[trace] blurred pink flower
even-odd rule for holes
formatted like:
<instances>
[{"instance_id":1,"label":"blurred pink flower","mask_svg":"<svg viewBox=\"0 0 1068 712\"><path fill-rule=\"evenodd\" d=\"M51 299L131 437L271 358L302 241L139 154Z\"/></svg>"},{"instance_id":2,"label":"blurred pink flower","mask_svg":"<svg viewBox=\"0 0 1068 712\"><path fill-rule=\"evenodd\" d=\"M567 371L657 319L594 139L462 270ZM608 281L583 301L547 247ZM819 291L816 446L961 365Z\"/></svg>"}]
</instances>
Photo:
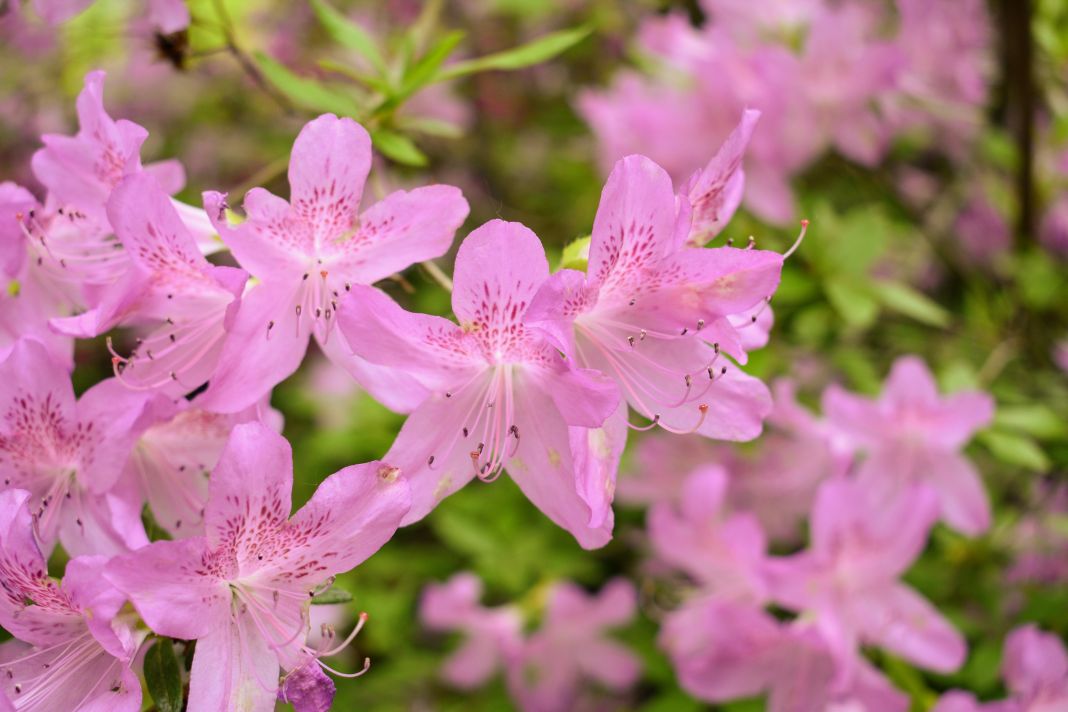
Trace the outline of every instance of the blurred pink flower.
<instances>
[{"instance_id":1,"label":"blurred pink flower","mask_svg":"<svg viewBox=\"0 0 1068 712\"><path fill-rule=\"evenodd\" d=\"M940 398L934 378L922 360L913 355L896 360L879 399L873 400L852 394L835 385L828 387L823 398L824 413L832 425L857 448L868 453L857 472L858 483L873 496L883 501L890 501L919 482L931 487L938 493L942 519L963 533L974 535L983 531L990 525L990 508L980 475L960 451L976 431L986 426L993 418L994 402L989 395L979 392L963 392Z\"/></svg>"},{"instance_id":2,"label":"blurred pink flower","mask_svg":"<svg viewBox=\"0 0 1068 712\"><path fill-rule=\"evenodd\" d=\"M810 520L810 548L798 554L773 560L767 564L772 599L791 610L811 616L843 674L847 676L857 663L859 644L881 646L925 668L950 673L963 663L966 651L964 639L927 599L897 580L921 553L939 511L935 493L927 487L912 487L891 501L884 501L857 482L838 479L823 483L817 495Z\"/></svg>"},{"instance_id":3,"label":"blurred pink flower","mask_svg":"<svg viewBox=\"0 0 1068 712\"><path fill-rule=\"evenodd\" d=\"M954 228L966 256L977 264L989 264L997 257L1007 252L1012 246L1012 234L1004 216L981 194L972 198L957 217Z\"/></svg>"},{"instance_id":4,"label":"blurred pink flower","mask_svg":"<svg viewBox=\"0 0 1068 712\"><path fill-rule=\"evenodd\" d=\"M509 690L523 712L560 712L571 709L580 691L582 680L589 680L611 691L625 691L639 680L642 666L639 658L626 647L607 636L607 630L629 624L636 614L637 595L632 583L623 579L612 579L597 594L591 595L573 583L560 581L551 588L541 627L524 641L517 655L507 666L507 681Z\"/></svg>"},{"instance_id":5,"label":"blurred pink flower","mask_svg":"<svg viewBox=\"0 0 1068 712\"><path fill-rule=\"evenodd\" d=\"M649 511L647 530L654 552L658 559L677 569L685 572L701 585L704 592L726 599L762 602L767 598L767 587L764 576L767 542L759 523L753 515L745 512L729 514L725 511L728 477L724 470L714 465L709 465L695 471L687 480L676 505L665 502L654 505Z\"/></svg>"},{"instance_id":6,"label":"blurred pink flower","mask_svg":"<svg viewBox=\"0 0 1068 712\"><path fill-rule=\"evenodd\" d=\"M441 670L442 677L453 686L463 689L473 689L482 686L512 661L517 654L521 644L522 620L519 610L511 606L488 608L481 606L482 581L473 573L458 573L446 582L427 586L421 597L419 615L425 627L433 631L458 631L465 637L462 645L447 660Z\"/></svg>"},{"instance_id":7,"label":"blurred pink flower","mask_svg":"<svg viewBox=\"0 0 1068 712\"><path fill-rule=\"evenodd\" d=\"M1068 656L1063 641L1055 634L1043 632L1033 625L1025 625L1012 631L1005 640L1001 670L1010 695L1007 700L980 704L972 694L961 691L951 691L942 697L932 712L1057 712L1068 708Z\"/></svg>"}]
</instances>

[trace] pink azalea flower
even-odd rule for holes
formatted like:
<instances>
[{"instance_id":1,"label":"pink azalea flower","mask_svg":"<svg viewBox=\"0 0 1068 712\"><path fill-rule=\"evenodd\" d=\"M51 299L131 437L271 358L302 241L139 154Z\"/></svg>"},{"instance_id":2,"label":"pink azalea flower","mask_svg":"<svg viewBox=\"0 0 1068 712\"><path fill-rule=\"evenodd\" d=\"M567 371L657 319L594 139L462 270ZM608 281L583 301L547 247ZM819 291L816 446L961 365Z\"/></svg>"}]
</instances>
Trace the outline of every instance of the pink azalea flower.
<instances>
[{"instance_id":1,"label":"pink azalea flower","mask_svg":"<svg viewBox=\"0 0 1068 712\"><path fill-rule=\"evenodd\" d=\"M807 551L767 563L773 599L789 609L811 614L843 670L848 671L854 666L859 643L881 646L925 668L943 672L953 671L963 662L966 650L963 638L928 601L897 579L922 551L938 511L937 497L929 487L913 487L890 503L876 498L859 483L840 479L824 482L816 498L810 521L811 543Z\"/></svg>"},{"instance_id":2,"label":"pink azalea flower","mask_svg":"<svg viewBox=\"0 0 1068 712\"><path fill-rule=\"evenodd\" d=\"M413 485L413 506L404 523L420 520L441 500L474 478L493 480L505 468L530 500L557 524L571 532L585 548L602 547L611 537L611 510L600 514L592 510L578 479L578 456L572 455L572 434L601 426L619 402L615 387L598 373L574 369L528 321L527 309L550 270L541 244L534 232L519 224L493 220L472 232L461 245L456 258L452 307L461 324L439 317L408 313L383 294L371 288L354 285L339 314L342 331L357 354L376 364L391 364L412 374L434 392L408 418L386 458L400 466Z\"/></svg>"},{"instance_id":3,"label":"pink azalea flower","mask_svg":"<svg viewBox=\"0 0 1068 712\"><path fill-rule=\"evenodd\" d=\"M647 529L656 556L662 561L686 573L702 586L704 591L726 598L759 602L766 599L767 593L763 573L767 544L759 522L749 513L725 514L728 479L726 471L716 465L708 465L694 472L684 486L677 505L661 503L650 509Z\"/></svg>"},{"instance_id":4,"label":"pink azalea flower","mask_svg":"<svg viewBox=\"0 0 1068 712\"><path fill-rule=\"evenodd\" d=\"M951 691L940 699L932 712L1054 712L1068 708L1068 654L1061 639L1054 634L1041 632L1035 625L1025 625L1013 630L1005 640L1002 664L1002 674L1010 693L1009 699L1003 701L981 704L969 692Z\"/></svg>"},{"instance_id":5,"label":"pink azalea flower","mask_svg":"<svg viewBox=\"0 0 1068 712\"><path fill-rule=\"evenodd\" d=\"M371 161L371 141L366 131L354 121L326 114L307 124L295 141L289 169L290 203L259 188L250 191L243 204L249 219L234 227L224 220L225 194L205 193L205 206L235 258L261 282L248 292L203 403L208 409L231 412L241 410L259 400L300 365L312 334L329 357L345 367L378 399L397 410L410 410L424 398L427 390L412 378L352 357L351 351L334 333L339 300L355 285L371 284L418 262L438 257L448 250L455 232L469 213L467 204L457 188L441 185L396 192L360 213L359 209Z\"/></svg>"},{"instance_id":6,"label":"pink azalea flower","mask_svg":"<svg viewBox=\"0 0 1068 712\"><path fill-rule=\"evenodd\" d=\"M46 563L34 537L34 518L30 512L30 492L10 488L0 493L0 624L17 639L0 645L0 709L36 712L107 710L135 712L141 707L141 687L137 676L129 667L142 639L119 613L126 599L103 579L101 572L107 560L102 556L79 556L68 562L62 583L48 577Z\"/></svg>"},{"instance_id":7,"label":"pink azalea flower","mask_svg":"<svg viewBox=\"0 0 1068 712\"><path fill-rule=\"evenodd\" d=\"M29 490L38 534L45 550L50 552L58 537L69 554L118 553L147 543L140 517L141 499L120 484L119 476L130 451L138 422L146 410L155 407L156 400L129 392L113 379L97 384L76 401L69 375L36 341L20 340L0 367L0 412L0 473L3 489L15 488Z\"/></svg>"},{"instance_id":8,"label":"pink azalea flower","mask_svg":"<svg viewBox=\"0 0 1068 712\"><path fill-rule=\"evenodd\" d=\"M158 413L158 420L143 431L134 445L123 476L132 482L147 502L157 523L175 540L204 534L204 517L209 491L209 478L234 427L240 423L260 421L281 432L281 415L262 404L237 414L218 414L201 410L181 399L176 406Z\"/></svg>"},{"instance_id":9,"label":"pink azalea flower","mask_svg":"<svg viewBox=\"0 0 1068 712\"><path fill-rule=\"evenodd\" d=\"M151 323L155 325L138 344L131 357L122 357L113 351L116 376L131 389L159 391L177 397L196 389L212 376L219 361L227 331L234 322L247 276L243 270L211 265L198 250L195 240L154 178L143 172L126 177L113 191L108 202L108 216L129 257L130 265L122 280L96 308L82 315L53 322L56 328L79 337L94 336L122 323Z\"/></svg>"},{"instance_id":10,"label":"pink azalea flower","mask_svg":"<svg viewBox=\"0 0 1068 712\"><path fill-rule=\"evenodd\" d=\"M636 613L637 594L632 583L622 579L614 579L606 584L599 594L590 595L571 582L556 583L549 593L546 611L541 628L525 640L519 654L509 663L507 680L510 693L524 712L554 712L571 709L584 680L590 680L611 691L625 691L637 682L641 674L641 661L628 648L606 636L606 630L631 623Z\"/></svg>"},{"instance_id":11,"label":"pink azalea flower","mask_svg":"<svg viewBox=\"0 0 1068 712\"><path fill-rule=\"evenodd\" d=\"M665 618L659 639L660 646L667 651L683 689L700 700L720 702L766 694L768 712L826 712L833 709L854 710L858 712L906 712L910 698L894 688L876 669L861 660L849 677L841 680L836 663L822 637L810 626L798 623L783 625L763 610L745 602L726 600L716 596L706 596L692 600Z\"/></svg>"},{"instance_id":12,"label":"pink azalea flower","mask_svg":"<svg viewBox=\"0 0 1068 712\"><path fill-rule=\"evenodd\" d=\"M190 20L189 11L182 0L147 0L148 15L153 27L163 34L172 34L188 27ZM96 0L33 0L32 4L36 13L49 24L58 25L79 15L91 6Z\"/></svg>"},{"instance_id":13,"label":"pink azalea flower","mask_svg":"<svg viewBox=\"0 0 1068 712\"><path fill-rule=\"evenodd\" d=\"M796 541L801 522L807 515L819 484L828 477L844 474L852 462L853 451L834 430L796 402L792 384L780 379L773 384L774 405L767 421L769 428L752 451L742 451L738 448L701 439L680 439L669 436L643 438L636 449L634 462L619 478L618 496L621 501L638 504L681 502L684 484L694 472L715 463L728 472L727 509L733 512L747 512L756 517L767 536L774 541Z\"/></svg>"},{"instance_id":14,"label":"pink azalea flower","mask_svg":"<svg viewBox=\"0 0 1068 712\"><path fill-rule=\"evenodd\" d=\"M474 689L482 686L516 656L521 643L522 619L519 610L512 606L489 608L481 606L482 582L473 573L458 573L445 583L429 585L422 594L419 611L421 620L427 629L435 631L460 631L464 636L464 643L446 661L441 671L442 677L453 686L463 689Z\"/></svg>"},{"instance_id":15,"label":"pink azalea flower","mask_svg":"<svg viewBox=\"0 0 1068 712\"><path fill-rule=\"evenodd\" d=\"M28 259L27 243L23 231L23 221L27 215L40 208L35 198L27 190L11 182L0 182L0 282L4 283L0 295L0 357L6 357L14 343L24 337L31 337L42 343L56 360L72 366L73 340L50 329L47 322L73 306L70 296L61 288L57 290L36 261Z\"/></svg>"},{"instance_id":16,"label":"pink azalea flower","mask_svg":"<svg viewBox=\"0 0 1068 712\"><path fill-rule=\"evenodd\" d=\"M349 467L327 478L301 510L291 517L292 455L288 442L262 424L250 423L236 426L211 476L204 536L153 543L130 554L112 559L105 576L129 597L148 626L160 635L198 640L191 673L189 707L198 710L273 710L279 687L279 667L307 680L306 665L323 664L318 658L333 655L350 641L329 650L314 650L306 646L309 599L338 573L352 569L380 548L393 534L410 503L407 485L394 467L377 462Z\"/></svg>"},{"instance_id":17,"label":"pink azalea flower","mask_svg":"<svg viewBox=\"0 0 1068 712\"><path fill-rule=\"evenodd\" d=\"M688 210L678 216L670 176L648 158L632 156L622 160L607 181L593 226L587 274L567 269L552 275L536 296L528 314L562 350L583 367L598 370L615 380L628 405L653 424L675 433L697 432L718 439L749 440L759 434L772 404L766 386L741 372L726 357L745 363L746 355L741 339L747 325L738 326L729 318L765 304L777 287L783 259L778 253L729 247L708 249L680 246L689 234ZM574 434L572 446L584 464L584 497L599 518L610 509L619 458L626 440L627 410L621 406L599 432Z\"/></svg>"},{"instance_id":18,"label":"pink azalea flower","mask_svg":"<svg viewBox=\"0 0 1068 712\"><path fill-rule=\"evenodd\" d=\"M745 110L740 122L706 166L692 176L680 192L692 206L693 214L688 242L696 247L704 245L717 235L729 221L740 204L744 193L745 177L742 162L746 148L760 115L757 110Z\"/></svg>"},{"instance_id":19,"label":"pink azalea flower","mask_svg":"<svg viewBox=\"0 0 1068 712\"><path fill-rule=\"evenodd\" d=\"M895 0L901 21L895 42L907 60L898 85L898 93L884 97L884 109L901 129L917 128L931 132L940 147L956 153L964 150L982 126L984 110L994 69L990 20L984 4L976 0L959 0L955 2L931 3L920 0Z\"/></svg>"},{"instance_id":20,"label":"pink azalea flower","mask_svg":"<svg viewBox=\"0 0 1068 712\"><path fill-rule=\"evenodd\" d=\"M992 420L994 404L990 396L979 392L964 392L941 398L932 375L918 357L902 357L895 362L879 399L874 401L848 393L839 387L831 386L824 393L823 410L831 424L868 454L858 469L858 481L876 497L886 500L915 483L924 483L937 490L942 517L947 524L965 533L974 535L985 530L990 524L989 504L979 475L960 450L973 434Z\"/></svg>"},{"instance_id":21,"label":"pink azalea flower","mask_svg":"<svg viewBox=\"0 0 1068 712\"><path fill-rule=\"evenodd\" d=\"M1048 207L1041 221L1039 229L1039 238L1043 245L1054 254L1062 256L1068 255L1068 199L1061 195Z\"/></svg>"},{"instance_id":22,"label":"pink azalea flower","mask_svg":"<svg viewBox=\"0 0 1068 712\"><path fill-rule=\"evenodd\" d=\"M85 76L85 85L76 102L80 131L74 136L47 134L41 137L45 147L35 153L32 160L34 174L49 191L50 201L65 208L68 214L80 215L97 225L107 225L105 206L111 191L125 177L145 170L153 174L169 194L182 189L185 180L184 171L177 161L166 161L142 167L140 149L148 135L147 130L131 121L111 118L104 107L103 86L105 75L104 71L92 71Z\"/></svg>"}]
</instances>

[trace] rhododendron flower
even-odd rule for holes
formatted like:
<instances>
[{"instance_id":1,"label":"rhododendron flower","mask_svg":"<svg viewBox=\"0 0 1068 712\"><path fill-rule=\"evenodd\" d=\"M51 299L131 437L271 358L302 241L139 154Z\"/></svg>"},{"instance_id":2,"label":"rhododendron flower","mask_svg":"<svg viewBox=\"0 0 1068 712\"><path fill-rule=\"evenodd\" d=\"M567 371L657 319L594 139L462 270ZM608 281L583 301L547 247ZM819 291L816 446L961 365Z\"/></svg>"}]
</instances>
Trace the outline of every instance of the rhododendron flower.
<instances>
[{"instance_id":1,"label":"rhododendron flower","mask_svg":"<svg viewBox=\"0 0 1068 712\"><path fill-rule=\"evenodd\" d=\"M650 159L635 155L620 161L606 183L593 227L587 274L563 269L549 279L536 296L528 314L562 350L583 367L602 371L614 380L631 408L655 424L675 434L694 432L719 439L744 440L755 438L772 406L766 386L741 372L726 357L745 363L746 355L740 336L746 325L738 326L728 318L765 304L777 287L784 257L778 253L728 247L708 249L679 246L690 232L686 209L678 215L670 177ZM621 406L595 439L576 432L572 444L587 464L584 495L598 517L610 505L616 469L626 438L626 411Z\"/></svg>"},{"instance_id":2,"label":"rhododendron flower","mask_svg":"<svg viewBox=\"0 0 1068 712\"><path fill-rule=\"evenodd\" d=\"M703 590L721 597L759 602L765 600L767 593L762 571L766 555L766 539L759 523L753 515L743 512L728 514L724 511L728 485L728 474L719 466L709 465L695 471L685 483L677 505L662 502L649 510L648 533L656 555L662 561L688 574L703 586Z\"/></svg>"},{"instance_id":3,"label":"rhododendron flower","mask_svg":"<svg viewBox=\"0 0 1068 712\"><path fill-rule=\"evenodd\" d=\"M23 490L5 490L0 497L0 624L17 639L0 645L0 709L37 712L105 710L136 712L141 707L141 688L136 674L129 667L142 638L119 613L126 599L100 575L107 557L86 555L69 560L62 583L48 577L46 563L34 537L34 518L30 512L30 493Z\"/></svg>"},{"instance_id":4,"label":"rhododendron flower","mask_svg":"<svg viewBox=\"0 0 1068 712\"><path fill-rule=\"evenodd\" d=\"M334 333L339 300L355 285L370 284L422 261L440 256L449 249L455 232L468 215L468 206L458 189L443 184L396 192L360 213L360 204L371 161L371 141L366 131L354 121L326 114L308 123L295 141L289 168L290 203L257 187L244 198L247 220L233 227L225 223L225 194L205 193L205 206L237 261L260 281L247 294L202 405L213 410L231 412L241 410L262 398L271 388L298 369L312 334L329 357L346 367L376 398L394 409L410 410L424 398L427 391L413 378L355 359Z\"/></svg>"},{"instance_id":5,"label":"rhododendron flower","mask_svg":"<svg viewBox=\"0 0 1068 712\"><path fill-rule=\"evenodd\" d=\"M474 689L485 684L517 655L521 643L522 621L519 609L511 606L488 608L481 606L482 582L472 573L458 573L446 582L428 586L422 594L419 610L420 618L427 629L435 631L459 631L465 636L462 646L452 654L442 667L441 676L452 685L464 689Z\"/></svg>"},{"instance_id":6,"label":"rhododendron flower","mask_svg":"<svg viewBox=\"0 0 1068 712\"><path fill-rule=\"evenodd\" d=\"M30 192L12 182L0 182L0 280L4 284L0 295L0 357L5 357L16 340L30 336L44 344L55 359L69 365L72 361L73 340L54 332L48 325L48 320L73 307L70 297L61 290L55 290L36 262L27 258L27 247L22 220L31 212L40 207Z\"/></svg>"},{"instance_id":7,"label":"rhododendron flower","mask_svg":"<svg viewBox=\"0 0 1068 712\"><path fill-rule=\"evenodd\" d=\"M134 427L145 409L154 406L148 396L131 393L112 379L97 384L76 401L69 375L38 342L26 339L18 342L0 368L0 472L2 488L28 489L41 545L48 553L58 538L70 555L121 552L147 543L140 517L141 502L136 493L119 486L119 477L135 436Z\"/></svg>"},{"instance_id":8,"label":"rhododendron flower","mask_svg":"<svg viewBox=\"0 0 1068 712\"><path fill-rule=\"evenodd\" d=\"M378 461L346 468L324 480L308 503L291 517L292 453L286 440L259 422L236 425L210 479L210 494L204 517L205 535L178 541L159 541L110 562L106 577L128 596L148 626L160 635L197 640L190 681L189 708L200 710L272 710L279 687L279 667L305 679L304 665L326 665L317 659L337 653L348 641L325 651L306 647L309 599L338 573L354 568L391 538L410 504L408 487L395 468Z\"/></svg>"},{"instance_id":9,"label":"rhododendron flower","mask_svg":"<svg viewBox=\"0 0 1068 712\"><path fill-rule=\"evenodd\" d=\"M84 223L92 227L108 226L105 208L111 191L124 177L144 171L154 175L168 195L178 192L185 183L184 169L177 160L160 161L141 167L140 148L149 134L145 128L125 119L113 120L104 108L103 85L105 75L104 71L92 71L86 75L83 89L76 102L80 130L74 137L48 133L41 138L45 146L34 154L32 161L35 176L49 191L48 208L66 216L69 222ZM62 258L65 266L89 277L99 276L106 284L108 271L115 269L124 257L106 237L87 230L81 244L69 237L63 253L53 253L56 259ZM206 229L210 224L202 210L174 201L205 252L215 251L219 246Z\"/></svg>"},{"instance_id":10,"label":"rhododendron flower","mask_svg":"<svg viewBox=\"0 0 1068 712\"><path fill-rule=\"evenodd\" d=\"M235 425L245 422L261 421L278 431L282 430L281 415L262 404L236 414L221 414L204 411L182 400L174 408L156 411L156 421L145 428L133 446L124 474L147 502L157 523L175 540L204 534L204 514L209 492L209 477Z\"/></svg>"},{"instance_id":11,"label":"rhododendron flower","mask_svg":"<svg viewBox=\"0 0 1068 712\"><path fill-rule=\"evenodd\" d=\"M909 698L891 686L885 678L868 663L861 661L849 677L842 679L825 642L816 630L804 623L781 624L769 614L753 605L706 595L690 601L665 617L658 643L668 653L683 688L697 698L714 703L767 694L767 712L825 712L838 709L871 712L905 712L909 706Z\"/></svg>"},{"instance_id":12,"label":"rhododendron flower","mask_svg":"<svg viewBox=\"0 0 1068 712\"><path fill-rule=\"evenodd\" d=\"M687 241L694 246L702 246L716 236L730 220L742 200L745 186L745 175L742 164L746 148L761 113L755 110L745 110L739 124L727 138L717 152L705 167L692 175L680 192L692 207L692 223Z\"/></svg>"},{"instance_id":13,"label":"rhododendron flower","mask_svg":"<svg viewBox=\"0 0 1068 712\"><path fill-rule=\"evenodd\" d=\"M559 582L550 589L542 626L526 639L517 657L508 666L507 687L524 712L548 712L571 709L578 694L583 680L590 680L611 691L624 691L636 683L640 676L642 666L638 657L623 645L607 637L607 630L629 624L636 614L637 594L633 584L623 579L614 579L606 584L598 594L591 595L571 582Z\"/></svg>"},{"instance_id":14,"label":"rhododendron flower","mask_svg":"<svg viewBox=\"0 0 1068 712\"><path fill-rule=\"evenodd\" d=\"M961 392L942 398L930 372L918 357L902 357L895 362L879 399L874 401L848 393L837 386L828 387L823 396L823 410L830 423L867 454L857 473L859 483L877 499L888 500L917 483L923 483L937 490L943 521L968 535L985 531L990 522L989 504L979 475L960 450L973 434L992 420L994 404L990 396L980 392Z\"/></svg>"},{"instance_id":15,"label":"rhododendron flower","mask_svg":"<svg viewBox=\"0 0 1068 712\"><path fill-rule=\"evenodd\" d=\"M799 554L772 560L767 564L772 598L793 611L810 613L838 663L848 672L856 661L857 646L861 643L881 646L921 666L945 673L955 670L963 661L966 650L963 638L928 601L897 579L922 551L938 510L936 495L928 488L915 486L890 503L876 498L855 481L833 480L824 483L817 495L810 520L811 546Z\"/></svg>"},{"instance_id":16,"label":"rhododendron flower","mask_svg":"<svg viewBox=\"0 0 1068 712\"><path fill-rule=\"evenodd\" d=\"M412 484L413 506L404 523L420 520L441 500L474 478L493 480L505 467L528 498L557 524L571 532L584 548L602 547L612 537L611 494L601 490L603 511L597 517L581 488L569 430L599 427L619 403L616 388L599 373L574 369L542 335L528 325L527 309L549 272L543 247L535 234L520 224L493 220L472 232L461 245L456 258L452 306L460 324L438 317L406 312L387 296L369 287L353 287L340 312L341 328L356 354L374 363L396 365L429 386L433 392L409 417L385 458L401 467Z\"/></svg>"},{"instance_id":17,"label":"rhododendron flower","mask_svg":"<svg viewBox=\"0 0 1068 712\"><path fill-rule=\"evenodd\" d=\"M140 390L157 390L176 397L188 393L204 383L215 372L228 328L233 324L247 276L243 270L210 264L198 250L195 241L155 180L142 172L125 178L114 190L108 203L108 216L132 263L122 281L97 308L73 318L55 321L57 328L75 335L90 336L104 332L117 323L148 321L158 325L139 341L132 357L113 356L116 374L128 387Z\"/></svg>"},{"instance_id":18,"label":"rhododendron flower","mask_svg":"<svg viewBox=\"0 0 1068 712\"><path fill-rule=\"evenodd\" d=\"M1054 712L1068 708L1068 653L1062 640L1055 634L1042 632L1032 624L1014 629L1005 640L1001 670L1011 697L1003 701L981 704L969 692L953 691L943 696L932 712Z\"/></svg>"}]
</instances>

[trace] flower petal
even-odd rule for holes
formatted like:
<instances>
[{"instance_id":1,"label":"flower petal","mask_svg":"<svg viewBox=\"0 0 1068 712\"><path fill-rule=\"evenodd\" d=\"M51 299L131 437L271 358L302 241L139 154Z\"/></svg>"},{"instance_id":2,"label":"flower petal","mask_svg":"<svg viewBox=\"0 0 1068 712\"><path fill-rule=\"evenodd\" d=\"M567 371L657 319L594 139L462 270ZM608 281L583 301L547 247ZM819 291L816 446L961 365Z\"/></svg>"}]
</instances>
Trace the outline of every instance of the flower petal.
<instances>
[{"instance_id":1,"label":"flower petal","mask_svg":"<svg viewBox=\"0 0 1068 712\"><path fill-rule=\"evenodd\" d=\"M366 210L359 218L359 225L354 234L339 234L324 240L323 253L330 270L338 270L348 281L369 284L401 271L418 262L439 257L449 250L456 231L468 216L469 208L459 189L449 185L433 185L393 193Z\"/></svg>"}]
</instances>

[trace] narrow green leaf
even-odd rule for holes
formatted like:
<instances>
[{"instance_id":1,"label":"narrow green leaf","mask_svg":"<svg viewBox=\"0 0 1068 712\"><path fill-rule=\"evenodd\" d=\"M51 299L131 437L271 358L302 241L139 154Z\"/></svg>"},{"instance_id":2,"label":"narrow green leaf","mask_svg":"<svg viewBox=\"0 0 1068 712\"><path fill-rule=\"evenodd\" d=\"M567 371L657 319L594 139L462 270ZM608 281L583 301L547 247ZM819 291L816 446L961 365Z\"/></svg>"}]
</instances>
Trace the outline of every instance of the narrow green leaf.
<instances>
[{"instance_id":1,"label":"narrow green leaf","mask_svg":"<svg viewBox=\"0 0 1068 712\"><path fill-rule=\"evenodd\" d=\"M1068 433L1068 426L1058 414L1047 406L1042 404L1030 404L1015 406L999 406L995 415L994 426L1000 429L1018 431L1039 439L1063 439Z\"/></svg>"},{"instance_id":2,"label":"narrow green leaf","mask_svg":"<svg viewBox=\"0 0 1068 712\"><path fill-rule=\"evenodd\" d=\"M890 281L875 281L871 285L875 294L881 303L890 310L900 313L922 323L937 327L944 327L948 325L951 318L949 312L926 296L905 283Z\"/></svg>"},{"instance_id":3,"label":"narrow green leaf","mask_svg":"<svg viewBox=\"0 0 1068 712\"><path fill-rule=\"evenodd\" d=\"M534 65L549 60L576 45L592 33L592 29L588 27L578 27L548 34L521 46L509 50L455 63L445 67L435 76L434 81L443 81L479 72L494 70L514 70Z\"/></svg>"},{"instance_id":4,"label":"narrow green leaf","mask_svg":"<svg viewBox=\"0 0 1068 712\"><path fill-rule=\"evenodd\" d=\"M172 641L168 638L159 638L146 653L144 661L144 670L146 685L159 712L181 712L183 708L183 688L178 660L175 655Z\"/></svg>"},{"instance_id":5,"label":"narrow green leaf","mask_svg":"<svg viewBox=\"0 0 1068 712\"><path fill-rule=\"evenodd\" d=\"M377 76L368 74L361 72L356 68L343 63L328 59L323 59L318 61L318 66L326 71L332 72L346 77L363 84L374 91L383 94L387 94L391 92L392 88L387 81Z\"/></svg>"},{"instance_id":6,"label":"narrow green leaf","mask_svg":"<svg viewBox=\"0 0 1068 712\"><path fill-rule=\"evenodd\" d=\"M353 600L352 594L345 590L332 586L331 588L313 597L310 601L312 605L325 605L341 603L345 603Z\"/></svg>"},{"instance_id":7,"label":"narrow green leaf","mask_svg":"<svg viewBox=\"0 0 1068 712\"><path fill-rule=\"evenodd\" d=\"M406 165L418 167L425 166L428 161L424 153L407 137L401 134L384 129L379 129L370 133L375 148L393 161Z\"/></svg>"},{"instance_id":8,"label":"narrow green leaf","mask_svg":"<svg viewBox=\"0 0 1068 712\"><path fill-rule=\"evenodd\" d=\"M402 82L402 86L398 94L398 101L406 98L433 81L435 75L445 59L449 56L466 34L461 31L454 31L448 33L440 39L417 61L406 71Z\"/></svg>"},{"instance_id":9,"label":"narrow green leaf","mask_svg":"<svg viewBox=\"0 0 1068 712\"><path fill-rule=\"evenodd\" d=\"M387 73L386 62L372 36L359 25L339 12L323 0L310 0L312 8L320 22L335 41L342 45L359 53L368 60L374 69L384 77Z\"/></svg>"},{"instance_id":10,"label":"narrow green leaf","mask_svg":"<svg viewBox=\"0 0 1068 712\"><path fill-rule=\"evenodd\" d=\"M280 91L295 104L310 111L321 112L332 112L341 115L359 118L362 113L361 105L351 97L328 88L318 81L296 75L283 65L263 53L256 53L256 62L266 78Z\"/></svg>"},{"instance_id":11,"label":"narrow green leaf","mask_svg":"<svg viewBox=\"0 0 1068 712\"><path fill-rule=\"evenodd\" d=\"M1051 466L1050 460L1043 450L1030 438L1024 435L994 429L981 432L977 438L984 444L994 457L1004 463L1038 472L1047 472Z\"/></svg>"},{"instance_id":12,"label":"narrow green leaf","mask_svg":"<svg viewBox=\"0 0 1068 712\"><path fill-rule=\"evenodd\" d=\"M462 128L449 122L428 117L396 117L395 125L404 131L415 132L442 138L455 139L460 138L463 134Z\"/></svg>"}]
</instances>

